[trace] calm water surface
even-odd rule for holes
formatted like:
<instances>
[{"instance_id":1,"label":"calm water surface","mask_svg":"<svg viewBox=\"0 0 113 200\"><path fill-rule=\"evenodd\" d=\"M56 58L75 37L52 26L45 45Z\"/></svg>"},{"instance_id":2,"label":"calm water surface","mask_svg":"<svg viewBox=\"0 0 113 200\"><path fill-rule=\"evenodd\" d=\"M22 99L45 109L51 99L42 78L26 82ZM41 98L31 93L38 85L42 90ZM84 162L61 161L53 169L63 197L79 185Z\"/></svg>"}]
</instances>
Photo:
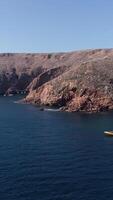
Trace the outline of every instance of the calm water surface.
<instances>
[{"instance_id":1,"label":"calm water surface","mask_svg":"<svg viewBox=\"0 0 113 200\"><path fill-rule=\"evenodd\" d=\"M19 104L13 103L18 97L0 97L0 200L107 200L113 200L113 138L108 138L103 135L103 131L109 129L113 129L113 113L93 114L78 114L65 113L46 111L42 112L37 108L30 105Z\"/></svg>"}]
</instances>

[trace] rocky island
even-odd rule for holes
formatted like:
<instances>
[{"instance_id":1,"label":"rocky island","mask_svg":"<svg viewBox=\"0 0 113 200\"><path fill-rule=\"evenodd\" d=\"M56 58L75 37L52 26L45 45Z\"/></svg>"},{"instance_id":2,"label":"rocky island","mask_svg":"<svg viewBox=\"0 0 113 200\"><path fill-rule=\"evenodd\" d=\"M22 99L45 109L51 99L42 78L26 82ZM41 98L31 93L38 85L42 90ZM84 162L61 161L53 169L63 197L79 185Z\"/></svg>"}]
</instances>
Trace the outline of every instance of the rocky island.
<instances>
[{"instance_id":1,"label":"rocky island","mask_svg":"<svg viewBox=\"0 0 113 200\"><path fill-rule=\"evenodd\" d=\"M62 110L71 112L78 111L93 112L104 111L113 109L113 49L96 49L94 50L90 50L80 51L65 53L48 53L20 54L6 53L0 54L0 95L8 95L21 94L25 93L27 94L23 101L27 103L30 103L47 106L54 106Z\"/></svg>"}]
</instances>

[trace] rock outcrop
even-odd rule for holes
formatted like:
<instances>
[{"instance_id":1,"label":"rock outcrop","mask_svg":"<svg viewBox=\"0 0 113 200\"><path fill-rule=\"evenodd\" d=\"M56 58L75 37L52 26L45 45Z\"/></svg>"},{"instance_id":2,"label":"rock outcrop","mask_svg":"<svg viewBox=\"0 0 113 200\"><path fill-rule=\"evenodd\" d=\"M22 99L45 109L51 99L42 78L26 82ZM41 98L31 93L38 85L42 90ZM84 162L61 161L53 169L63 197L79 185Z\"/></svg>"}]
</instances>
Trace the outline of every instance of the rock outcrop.
<instances>
[{"instance_id":1,"label":"rock outcrop","mask_svg":"<svg viewBox=\"0 0 113 200\"><path fill-rule=\"evenodd\" d=\"M21 93L28 93L24 101L28 103L32 103L42 105L59 107L62 110L71 112L78 111L93 112L104 111L113 109L113 49L98 49L96 50L90 50L67 53L38 54L0 54L0 94L5 95Z\"/></svg>"}]
</instances>

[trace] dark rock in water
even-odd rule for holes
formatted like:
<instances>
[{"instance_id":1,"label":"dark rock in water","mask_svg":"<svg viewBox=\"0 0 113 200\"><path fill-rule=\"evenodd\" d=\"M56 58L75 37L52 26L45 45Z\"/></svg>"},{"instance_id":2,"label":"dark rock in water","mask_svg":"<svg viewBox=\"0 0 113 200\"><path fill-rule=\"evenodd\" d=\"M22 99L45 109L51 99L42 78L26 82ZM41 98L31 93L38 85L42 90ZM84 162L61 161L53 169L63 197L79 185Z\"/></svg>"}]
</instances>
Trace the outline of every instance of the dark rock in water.
<instances>
[{"instance_id":1,"label":"dark rock in water","mask_svg":"<svg viewBox=\"0 0 113 200\"><path fill-rule=\"evenodd\" d=\"M44 111L44 108L41 108L38 110L43 111Z\"/></svg>"}]
</instances>

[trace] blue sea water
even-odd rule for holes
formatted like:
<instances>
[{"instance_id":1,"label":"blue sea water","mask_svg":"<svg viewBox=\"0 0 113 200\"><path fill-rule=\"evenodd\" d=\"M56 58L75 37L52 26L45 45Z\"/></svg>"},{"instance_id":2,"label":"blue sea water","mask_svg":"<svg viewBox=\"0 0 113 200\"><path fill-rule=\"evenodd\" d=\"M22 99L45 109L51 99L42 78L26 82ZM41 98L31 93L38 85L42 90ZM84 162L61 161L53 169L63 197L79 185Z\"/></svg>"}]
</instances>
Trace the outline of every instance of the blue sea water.
<instances>
[{"instance_id":1,"label":"blue sea water","mask_svg":"<svg viewBox=\"0 0 113 200\"><path fill-rule=\"evenodd\" d=\"M113 200L113 138L104 137L103 131L113 129L113 113L88 114L57 112L45 111L41 111L36 107L29 105L13 103L21 97L0 97L0 200Z\"/></svg>"}]
</instances>

